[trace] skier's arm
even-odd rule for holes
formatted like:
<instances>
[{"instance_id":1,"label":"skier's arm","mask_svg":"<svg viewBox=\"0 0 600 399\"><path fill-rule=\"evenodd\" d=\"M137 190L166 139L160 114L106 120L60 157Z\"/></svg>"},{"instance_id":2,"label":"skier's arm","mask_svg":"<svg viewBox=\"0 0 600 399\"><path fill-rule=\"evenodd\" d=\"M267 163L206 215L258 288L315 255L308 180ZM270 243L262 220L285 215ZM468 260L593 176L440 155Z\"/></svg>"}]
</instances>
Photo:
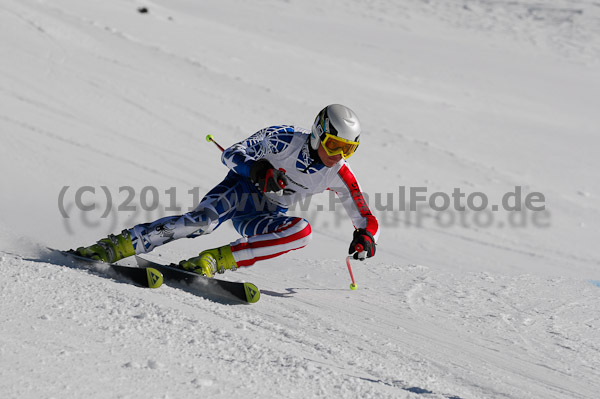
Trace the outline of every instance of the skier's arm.
<instances>
[{"instance_id":1,"label":"skier's arm","mask_svg":"<svg viewBox=\"0 0 600 399\"><path fill-rule=\"evenodd\" d=\"M222 162L228 167L239 174L246 177L250 177L250 171L254 163L260 159L264 158L267 154L278 153L284 150L289 146L294 134L294 128L291 126L272 126L259 131L247 139L233 145L224 151L222 158Z\"/></svg>"},{"instance_id":2,"label":"skier's arm","mask_svg":"<svg viewBox=\"0 0 600 399\"><path fill-rule=\"evenodd\" d=\"M339 182L339 187L331 188L336 191L346 211L351 219L356 230L354 234L350 249L350 253L354 253L356 244L361 244L368 257L373 256L375 252L375 244L379 236L379 225L377 219L371 212L361 190L359 183L351 170L346 163L338 172ZM357 258L357 253L354 257Z\"/></svg>"}]
</instances>

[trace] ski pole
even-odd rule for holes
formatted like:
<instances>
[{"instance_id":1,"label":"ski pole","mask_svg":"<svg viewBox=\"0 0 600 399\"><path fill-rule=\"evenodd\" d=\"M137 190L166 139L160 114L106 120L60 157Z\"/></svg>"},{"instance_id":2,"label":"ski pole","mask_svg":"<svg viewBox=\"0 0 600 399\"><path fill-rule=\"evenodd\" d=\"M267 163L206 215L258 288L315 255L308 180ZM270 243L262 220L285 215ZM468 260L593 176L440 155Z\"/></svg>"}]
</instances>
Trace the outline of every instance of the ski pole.
<instances>
[{"instance_id":1,"label":"ski pole","mask_svg":"<svg viewBox=\"0 0 600 399\"><path fill-rule=\"evenodd\" d=\"M346 262L348 269L352 282L350 285L350 289L352 290L356 290L357 288L351 267L350 260L350 256L347 256L346 258Z\"/></svg>"},{"instance_id":2,"label":"ski pole","mask_svg":"<svg viewBox=\"0 0 600 399\"><path fill-rule=\"evenodd\" d=\"M223 153L225 150L225 149L215 141L213 136L210 134L206 136L206 138L207 142L211 142L214 143Z\"/></svg>"},{"instance_id":3,"label":"ski pole","mask_svg":"<svg viewBox=\"0 0 600 399\"><path fill-rule=\"evenodd\" d=\"M350 256L347 256L346 261L346 262L348 269L352 282L350 285L350 289L352 290L356 290L357 289L357 285L354 278L350 262ZM363 252L364 248L361 244L357 244L355 247L355 251L359 252Z\"/></svg>"}]
</instances>

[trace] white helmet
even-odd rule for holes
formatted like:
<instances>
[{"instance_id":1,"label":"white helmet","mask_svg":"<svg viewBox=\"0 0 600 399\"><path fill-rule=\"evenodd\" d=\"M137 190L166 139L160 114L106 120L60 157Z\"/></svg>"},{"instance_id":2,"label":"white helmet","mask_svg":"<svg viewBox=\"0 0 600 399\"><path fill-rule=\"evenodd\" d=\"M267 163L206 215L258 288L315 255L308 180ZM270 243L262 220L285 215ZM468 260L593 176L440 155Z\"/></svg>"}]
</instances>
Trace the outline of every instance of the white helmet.
<instances>
[{"instance_id":1,"label":"white helmet","mask_svg":"<svg viewBox=\"0 0 600 399\"><path fill-rule=\"evenodd\" d=\"M345 140L358 143L361 131L360 123L355 113L347 107L339 104L331 104L320 111L313 124L310 141L311 141L311 146L314 150L318 149L320 142L326 139L326 133L339 137Z\"/></svg>"}]
</instances>

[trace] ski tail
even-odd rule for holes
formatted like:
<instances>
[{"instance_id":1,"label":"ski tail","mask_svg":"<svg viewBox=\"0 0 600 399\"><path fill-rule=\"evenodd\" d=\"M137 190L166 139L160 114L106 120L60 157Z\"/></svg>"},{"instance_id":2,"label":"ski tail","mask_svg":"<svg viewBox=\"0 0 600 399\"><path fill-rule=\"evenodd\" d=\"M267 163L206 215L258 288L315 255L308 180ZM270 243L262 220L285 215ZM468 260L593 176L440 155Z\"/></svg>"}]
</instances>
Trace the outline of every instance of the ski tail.
<instances>
[{"instance_id":1,"label":"ski tail","mask_svg":"<svg viewBox=\"0 0 600 399\"><path fill-rule=\"evenodd\" d=\"M163 275L158 270L148 267L150 268L146 268L147 278L147 284L148 288L158 288L162 285L163 281Z\"/></svg>"},{"instance_id":2,"label":"ski tail","mask_svg":"<svg viewBox=\"0 0 600 399\"><path fill-rule=\"evenodd\" d=\"M255 303L259 301L260 297L260 292L259 290L254 284L250 283L243 283L246 296L246 299L248 303Z\"/></svg>"}]
</instances>

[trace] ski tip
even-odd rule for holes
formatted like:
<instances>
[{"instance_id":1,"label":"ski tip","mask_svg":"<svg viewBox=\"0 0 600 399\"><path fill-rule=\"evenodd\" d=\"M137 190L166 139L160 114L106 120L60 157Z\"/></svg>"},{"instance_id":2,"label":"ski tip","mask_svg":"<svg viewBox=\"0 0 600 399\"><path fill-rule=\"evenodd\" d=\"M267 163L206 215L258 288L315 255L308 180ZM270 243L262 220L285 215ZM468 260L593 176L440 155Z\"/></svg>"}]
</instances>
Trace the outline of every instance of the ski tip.
<instances>
[{"instance_id":1,"label":"ski tip","mask_svg":"<svg viewBox=\"0 0 600 399\"><path fill-rule=\"evenodd\" d=\"M247 302L250 303L255 303L259 301L260 297L260 292L259 290L254 284L250 283L244 283L244 287L246 295Z\"/></svg>"},{"instance_id":2,"label":"ski tip","mask_svg":"<svg viewBox=\"0 0 600 399\"><path fill-rule=\"evenodd\" d=\"M148 287L151 288L157 288L161 286L163 282L163 276L161 272L156 269L149 267L147 268L146 268L148 283Z\"/></svg>"}]
</instances>

